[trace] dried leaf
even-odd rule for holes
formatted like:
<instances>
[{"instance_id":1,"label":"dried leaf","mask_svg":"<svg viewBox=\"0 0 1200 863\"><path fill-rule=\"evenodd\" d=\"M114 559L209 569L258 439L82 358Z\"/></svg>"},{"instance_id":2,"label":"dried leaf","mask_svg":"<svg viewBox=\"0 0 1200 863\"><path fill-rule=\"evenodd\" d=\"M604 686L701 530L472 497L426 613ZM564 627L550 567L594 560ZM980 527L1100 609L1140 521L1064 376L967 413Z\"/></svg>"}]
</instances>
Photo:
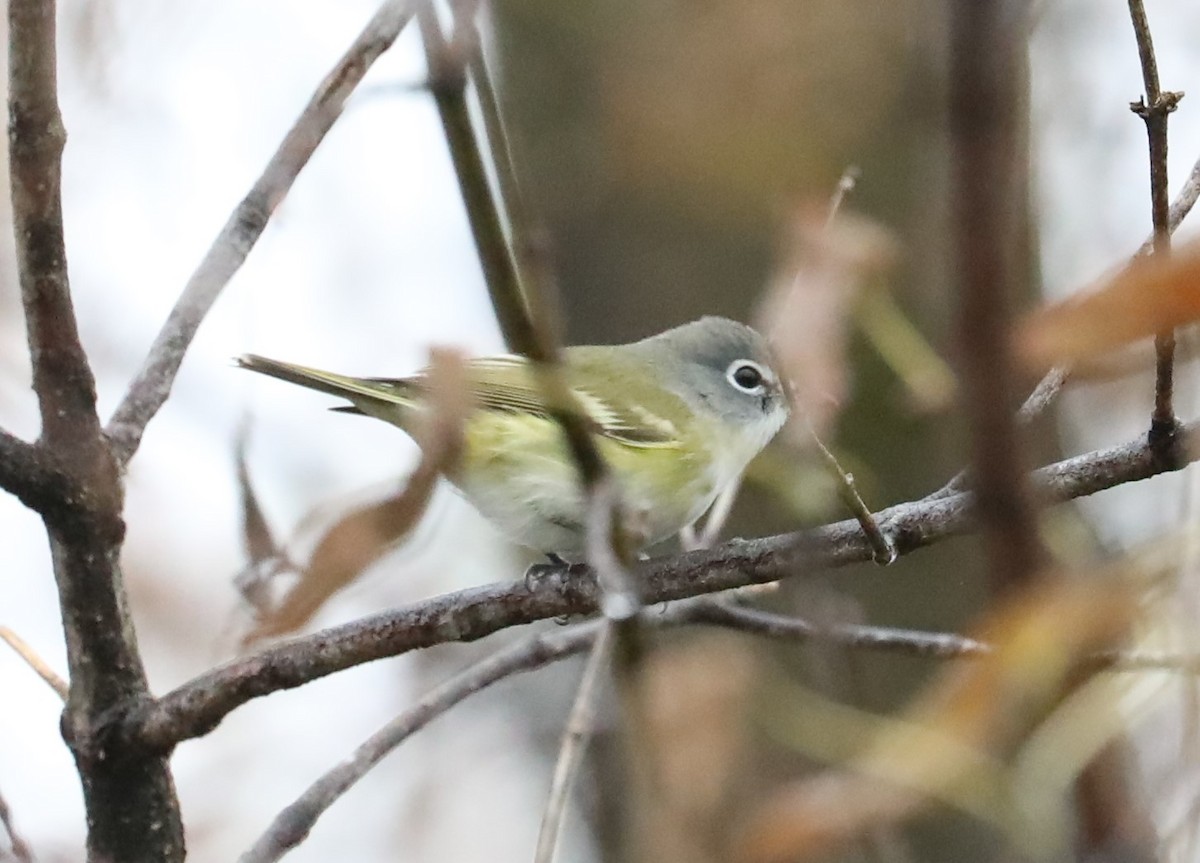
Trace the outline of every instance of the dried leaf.
<instances>
[{"instance_id":1,"label":"dried leaf","mask_svg":"<svg viewBox=\"0 0 1200 863\"><path fill-rule=\"evenodd\" d=\"M463 427L471 404L462 355L453 351L434 349L428 371L428 403L422 423L414 435L423 452L417 466L402 487L388 499L356 508L336 521L320 538L297 580L275 606L260 616L253 630L243 639L246 644L292 632L307 623L333 594L350 584L383 554L413 531L426 509L441 472L452 468L461 451Z\"/></svg>"},{"instance_id":2,"label":"dried leaf","mask_svg":"<svg viewBox=\"0 0 1200 863\"><path fill-rule=\"evenodd\" d=\"M889 235L877 224L843 213L830 223L824 211L803 208L790 220L780 264L759 316L760 329L770 339L783 373L788 377L799 409L819 435L825 434L844 400L846 388L845 351L851 312L858 293L866 281L881 272L894 257L894 245Z\"/></svg>"},{"instance_id":3,"label":"dried leaf","mask_svg":"<svg viewBox=\"0 0 1200 863\"><path fill-rule=\"evenodd\" d=\"M1141 257L1093 290L1047 306L1031 315L1019 328L1016 337L1017 349L1027 366L1034 371L1098 359L1108 352L1159 332L1183 326L1200 318L1200 239L1176 247L1169 257Z\"/></svg>"},{"instance_id":4,"label":"dried leaf","mask_svg":"<svg viewBox=\"0 0 1200 863\"><path fill-rule=\"evenodd\" d=\"M290 568L286 555L274 538L260 505L250 477L246 460L246 451L250 427L248 418L240 426L235 441L236 479L242 506L242 529L243 547L249 563L234 577L234 584L243 598L259 618L270 608L270 583L276 574Z\"/></svg>"},{"instance_id":5,"label":"dried leaf","mask_svg":"<svg viewBox=\"0 0 1200 863\"><path fill-rule=\"evenodd\" d=\"M855 756L846 758L844 768L789 784L773 793L742 831L739 860L760 861L794 860L826 852L872 828L902 819L923 808L929 799L939 799L1008 828L1020 823L1021 812L1011 810L1013 777L1007 766L1036 728L1052 715L1067 693L1082 684L1081 660L1091 652L1109 647L1128 632L1136 609L1135 593L1128 583L1113 577L1097 580L1093 573L1086 583L1058 581L1016 599L988 617L976 637L996 647L989 657L944 671L897 719L868 717L841 705L824 706L825 716L815 729L812 704L806 705L804 740L814 740L829 753L830 738L842 740L844 753L848 729L869 729ZM1028 848L1060 839L1058 833L1014 833L1014 840Z\"/></svg>"}]
</instances>

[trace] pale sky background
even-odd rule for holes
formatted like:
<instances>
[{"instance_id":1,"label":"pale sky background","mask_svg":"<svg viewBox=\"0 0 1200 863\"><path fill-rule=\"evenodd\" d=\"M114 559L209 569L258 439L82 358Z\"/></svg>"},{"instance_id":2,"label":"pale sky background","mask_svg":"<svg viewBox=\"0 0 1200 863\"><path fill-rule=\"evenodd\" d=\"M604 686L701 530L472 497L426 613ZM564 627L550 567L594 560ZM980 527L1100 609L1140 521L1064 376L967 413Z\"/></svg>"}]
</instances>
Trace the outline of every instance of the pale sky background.
<instances>
[{"instance_id":1,"label":"pale sky background","mask_svg":"<svg viewBox=\"0 0 1200 863\"><path fill-rule=\"evenodd\" d=\"M383 425L325 413L327 399L233 370L229 358L248 350L347 371L383 375L414 370L432 343L454 343L476 354L500 348L432 103L417 91L423 71L412 31L375 68L202 328L166 408L152 424L130 471L126 568L152 684L161 693L227 655L235 596L229 584L241 561L231 440L244 410L254 410L250 466L272 525L287 534L307 512L403 475L415 455L411 442ZM69 134L63 189L72 281L84 339L98 374L102 415L108 416L185 281L318 82L378 5L364 0L212 0L206 3L64 0L61 99ZM1036 189L1045 275L1051 292L1069 291L1121 261L1150 231L1144 130L1125 106L1140 93L1140 74L1124 1L1048 0L1033 45ZM527 714L499 697L455 711L412 740L326 815L290 861L374 860L452 861L529 859L549 779L548 767L535 772ZM429 658L376 663L239 709L211 736L182 746L174 759L193 861L233 860L283 807L320 774L472 652L454 647ZM0 649L0 790L41 862L80 859L84 824L77 777L59 735L57 698L6 651ZM318 624L340 622L426 595L517 574L519 563L496 570L504 551L488 527L451 494L441 495L416 547L390 559L322 611ZM0 495L5 577L0 578L0 621L16 628L55 668L66 666L42 526L11 497ZM1179 180L1200 153L1200 8L1190 0L1156 0L1150 6L1165 88L1193 91L1172 120L1172 177ZM0 423L29 437L37 430L15 298L0 296ZM1129 510L1096 505L1114 538L1134 539L1176 513L1163 503L1165 483L1148 489ZM1143 428L1149 407L1131 401L1126 428L1106 395L1107 421L1072 449L1125 441ZM577 842L561 859L590 859ZM557 733L560 714L532 733Z\"/></svg>"}]
</instances>

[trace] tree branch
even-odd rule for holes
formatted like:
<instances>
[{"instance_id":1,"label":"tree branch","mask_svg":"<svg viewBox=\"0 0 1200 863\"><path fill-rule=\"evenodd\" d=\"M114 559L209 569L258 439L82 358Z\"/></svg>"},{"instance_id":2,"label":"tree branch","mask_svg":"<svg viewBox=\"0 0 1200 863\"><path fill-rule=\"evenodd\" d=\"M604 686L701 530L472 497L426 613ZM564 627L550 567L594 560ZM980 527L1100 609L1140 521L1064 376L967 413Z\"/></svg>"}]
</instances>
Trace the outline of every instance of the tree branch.
<instances>
[{"instance_id":1,"label":"tree branch","mask_svg":"<svg viewBox=\"0 0 1200 863\"><path fill-rule=\"evenodd\" d=\"M483 659L442 683L360 745L354 754L323 775L279 815L249 851L240 858L240 863L273 863L305 839L321 815L387 755L415 733L474 694L506 678L529 672L595 648L598 638L612 627L608 621L598 620L535 634ZM725 600L706 597L674 604L662 613L646 617L644 625L659 629L690 625L708 625L787 642L803 643L814 641L852 648L934 659L974 659L991 654L991 644L958 634L845 624L819 625L808 620L734 604ZM1092 656L1087 662L1092 669L1125 672L1167 670L1190 674L1200 673L1200 655L1156 653L1136 651L1108 651Z\"/></svg>"},{"instance_id":2,"label":"tree branch","mask_svg":"<svg viewBox=\"0 0 1200 863\"><path fill-rule=\"evenodd\" d=\"M430 88L436 103L486 284L502 335L510 350L535 358L540 341L524 298L520 276L505 238L499 210L488 180L482 153L472 127L466 99L467 52L479 49L467 39L448 43L441 31L434 8L428 0L417 0L420 4L417 14L426 54ZM465 34L475 32L471 30L459 29Z\"/></svg>"},{"instance_id":3,"label":"tree branch","mask_svg":"<svg viewBox=\"0 0 1200 863\"><path fill-rule=\"evenodd\" d=\"M596 613L599 597L593 574L576 569L553 571L529 585L523 582L497 583L440 596L286 642L211 670L126 717L121 734L165 751L179 742L208 733L232 710L252 699L304 684L348 667L447 642L475 641L497 631L554 617ZM803 532L753 540L737 540L714 549L641 563L636 572L645 602L652 604L787 578L870 560L873 555L857 521L847 520ZM1044 504L1062 502L1172 470L1155 459L1144 439L1058 462L1034 472L1033 481ZM876 513L902 555L974 528L972 495L962 493L948 497L900 504ZM1200 458L1200 448L1183 447L1189 458ZM1200 437L1196 424L1185 428L1188 438Z\"/></svg>"},{"instance_id":4,"label":"tree branch","mask_svg":"<svg viewBox=\"0 0 1200 863\"><path fill-rule=\"evenodd\" d=\"M247 195L239 203L188 282L151 347L143 366L105 429L120 465L126 465L136 451L146 427L167 399L180 366L198 328L225 286L241 267L294 182L345 107L346 101L376 60L392 45L412 15L409 0L386 0L321 83Z\"/></svg>"},{"instance_id":5,"label":"tree branch","mask_svg":"<svg viewBox=\"0 0 1200 863\"><path fill-rule=\"evenodd\" d=\"M9 68L9 169L17 263L33 371L33 384L40 406L43 439L50 444L93 445L99 434L94 380L79 338L68 281L61 208L61 158L66 136L57 100L55 27L56 13L53 0L15 0L8 6L10 37Z\"/></svg>"},{"instance_id":6,"label":"tree branch","mask_svg":"<svg viewBox=\"0 0 1200 863\"><path fill-rule=\"evenodd\" d=\"M1154 255L1169 255L1171 242L1170 215L1168 192L1168 117L1176 108L1183 93L1161 91L1154 48L1143 0L1127 0L1137 45L1146 95L1129 106L1146 124L1149 152ZM1155 403L1150 432L1152 442L1164 458L1176 457L1171 451L1177 427L1173 404L1173 390L1175 335L1169 331L1157 334L1155 339L1156 365Z\"/></svg>"},{"instance_id":7,"label":"tree branch","mask_svg":"<svg viewBox=\"0 0 1200 863\"><path fill-rule=\"evenodd\" d=\"M44 449L38 445L26 442L5 431L0 430L0 487L12 493L28 507L41 515L49 512L70 497L68 491L71 482L65 474L51 465Z\"/></svg>"},{"instance_id":8,"label":"tree branch","mask_svg":"<svg viewBox=\"0 0 1200 863\"><path fill-rule=\"evenodd\" d=\"M127 709L135 709L150 697L124 593L118 559L124 535L122 484L96 412L94 380L79 339L67 276L61 205L61 157L65 138L56 93L56 12L54 0L11 0L8 5L9 53L10 180L17 258L33 368L33 382L42 414L42 433L36 453L5 437L3 449L33 471L26 479L53 480L21 498L37 508L46 523L67 647L70 686L61 730L76 762L88 816L87 852L91 860L183 860L183 825L166 757L104 738L103 730Z\"/></svg>"},{"instance_id":9,"label":"tree branch","mask_svg":"<svg viewBox=\"0 0 1200 863\"><path fill-rule=\"evenodd\" d=\"M951 128L954 151L954 198L958 267L958 357L972 442L972 473L994 592L1020 588L1036 578L1044 560L1011 407L1015 402L1014 363L1010 346L1010 306L1017 280L1024 214L1021 117L1025 23L1028 11L1024 0L977 0L952 5Z\"/></svg>"},{"instance_id":10,"label":"tree branch","mask_svg":"<svg viewBox=\"0 0 1200 863\"><path fill-rule=\"evenodd\" d=\"M320 815L385 756L409 737L471 695L502 679L541 667L588 649L604 622L591 622L563 629L545 632L517 643L486 658L443 683L360 745L353 755L320 778L295 802L282 811L263 835L241 859L241 863L266 863L277 860L306 837Z\"/></svg>"}]
</instances>

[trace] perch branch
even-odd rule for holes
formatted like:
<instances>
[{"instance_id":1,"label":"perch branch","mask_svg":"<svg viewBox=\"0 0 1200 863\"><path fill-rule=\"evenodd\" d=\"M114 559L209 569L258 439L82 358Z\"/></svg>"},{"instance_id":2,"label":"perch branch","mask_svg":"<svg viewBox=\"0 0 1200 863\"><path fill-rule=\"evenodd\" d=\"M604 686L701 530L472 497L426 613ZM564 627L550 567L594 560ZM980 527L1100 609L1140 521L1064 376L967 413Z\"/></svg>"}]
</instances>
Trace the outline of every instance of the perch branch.
<instances>
[{"instance_id":1,"label":"perch branch","mask_svg":"<svg viewBox=\"0 0 1200 863\"><path fill-rule=\"evenodd\" d=\"M147 425L166 401L180 366L198 328L225 286L240 268L263 233L268 222L298 176L341 113L348 99L373 64L393 43L411 17L410 0L386 0L322 82L284 138L253 187L233 211L188 282L147 354L144 364L106 428L118 461L124 465L134 456Z\"/></svg>"},{"instance_id":2,"label":"perch branch","mask_svg":"<svg viewBox=\"0 0 1200 863\"><path fill-rule=\"evenodd\" d=\"M447 594L282 643L208 671L129 715L123 723L123 733L152 747L168 749L183 740L207 734L230 711L252 699L303 684L348 667L447 642L477 640L503 629L566 615L596 613L599 598L593 575L577 569L552 571L529 586L522 582L497 583ZM648 561L636 567L645 603L652 604L785 578L870 560L873 552L857 521L847 520L803 532L760 539L732 541L716 548ZM1145 439L1063 460L1033 472L1033 483L1044 504L1067 501L1172 470L1155 460ZM901 555L973 529L975 520L971 494L961 493L949 497L898 504L877 514ZM1195 424L1184 428L1189 440L1200 435ZM1183 447L1192 459L1200 457L1200 447Z\"/></svg>"},{"instance_id":3,"label":"perch branch","mask_svg":"<svg viewBox=\"0 0 1200 863\"><path fill-rule=\"evenodd\" d=\"M476 693L504 679L538 669L588 650L609 626L608 621L593 621L535 634L488 657L448 679L365 741L352 756L329 771L279 814L249 852L242 856L241 863L273 863L305 839L321 815L385 756L431 722ZM990 644L958 634L845 624L821 625L805 619L737 605L721 599L705 597L674 604L662 613L646 616L644 623L654 629L703 624L787 642L804 643L814 640L846 647L935 659L972 659L990 654ZM1161 670L1192 674L1200 674L1200 655L1157 653L1141 651L1105 651L1088 660L1096 670L1134 672Z\"/></svg>"}]
</instances>

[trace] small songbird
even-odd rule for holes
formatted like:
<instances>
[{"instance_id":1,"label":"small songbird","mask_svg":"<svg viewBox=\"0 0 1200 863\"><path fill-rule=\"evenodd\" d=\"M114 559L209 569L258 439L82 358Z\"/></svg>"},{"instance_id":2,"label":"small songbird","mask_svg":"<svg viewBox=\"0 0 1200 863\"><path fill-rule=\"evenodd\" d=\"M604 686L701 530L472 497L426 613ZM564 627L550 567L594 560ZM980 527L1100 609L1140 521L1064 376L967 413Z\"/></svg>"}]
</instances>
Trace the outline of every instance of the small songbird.
<instances>
[{"instance_id":1,"label":"small songbird","mask_svg":"<svg viewBox=\"0 0 1200 863\"><path fill-rule=\"evenodd\" d=\"M645 339L624 345L569 347L562 353L565 378L590 422L598 448L617 481L628 529L642 548L669 536L695 521L784 425L790 406L765 339L750 327L720 317L705 317ZM576 466L569 454L561 429L548 413L529 361L514 354L466 360L465 372L474 407L464 423L462 453L447 477L484 516L519 544L557 557L578 558L586 546L586 505ZM353 411L381 419L413 433L429 383L423 373L399 379L349 377L248 354L237 361L240 366L348 400Z\"/></svg>"}]
</instances>

